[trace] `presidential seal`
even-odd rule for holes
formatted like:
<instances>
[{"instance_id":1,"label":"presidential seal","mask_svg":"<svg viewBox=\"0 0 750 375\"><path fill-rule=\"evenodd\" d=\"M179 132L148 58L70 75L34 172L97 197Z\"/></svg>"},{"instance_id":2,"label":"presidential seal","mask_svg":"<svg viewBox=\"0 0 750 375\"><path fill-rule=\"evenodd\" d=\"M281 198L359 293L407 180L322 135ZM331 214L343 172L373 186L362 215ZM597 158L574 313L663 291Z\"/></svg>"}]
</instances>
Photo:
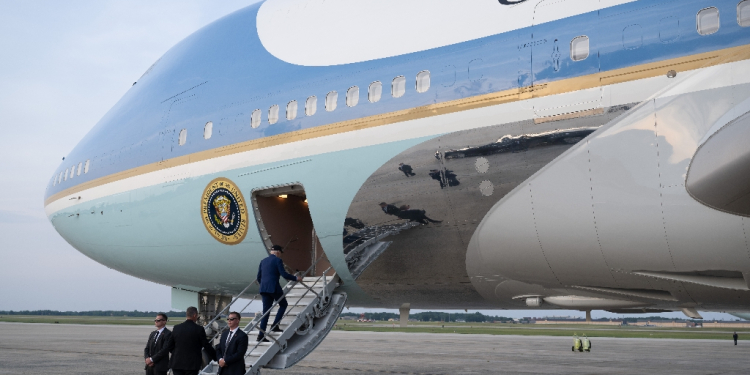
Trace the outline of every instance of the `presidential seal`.
<instances>
[{"instance_id":1,"label":"presidential seal","mask_svg":"<svg viewBox=\"0 0 750 375\"><path fill-rule=\"evenodd\" d=\"M217 240L228 245L234 245L240 243L245 237L247 233L248 215L246 203L238 186L228 179L224 178L217 178L210 182L203 192L201 203L201 213L204 225L210 234Z\"/></svg>"}]
</instances>

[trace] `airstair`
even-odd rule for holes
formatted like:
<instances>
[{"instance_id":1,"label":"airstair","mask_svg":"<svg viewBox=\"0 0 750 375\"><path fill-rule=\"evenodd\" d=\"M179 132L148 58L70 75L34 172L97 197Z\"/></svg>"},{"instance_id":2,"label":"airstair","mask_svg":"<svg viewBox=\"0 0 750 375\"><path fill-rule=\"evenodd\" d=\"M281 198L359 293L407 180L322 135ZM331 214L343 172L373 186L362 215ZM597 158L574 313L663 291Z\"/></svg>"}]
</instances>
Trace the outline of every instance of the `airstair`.
<instances>
[{"instance_id":1,"label":"airstair","mask_svg":"<svg viewBox=\"0 0 750 375\"><path fill-rule=\"evenodd\" d=\"M289 282L284 288L284 294L288 302L288 306L279 324L283 332L270 332L278 310L278 302L265 314L256 314L255 318L242 329L249 337L249 343L245 358L246 375L259 375L262 368L282 369L291 367L312 352L330 332L344 307L347 296L344 292L335 292L340 283L338 276L329 268L320 276L305 276L301 282ZM264 315L269 315L267 331L265 335L268 341L255 341L260 332L260 321ZM211 361L200 373L200 375L217 375L219 367L217 361ZM215 322L219 316L229 310L231 303L206 326L208 332L211 327L219 327ZM213 343L227 327L223 325L214 336ZM260 300L260 295L256 295L242 310L244 311L252 301ZM245 290L258 282L254 280ZM232 302L236 302L236 297Z\"/></svg>"}]
</instances>

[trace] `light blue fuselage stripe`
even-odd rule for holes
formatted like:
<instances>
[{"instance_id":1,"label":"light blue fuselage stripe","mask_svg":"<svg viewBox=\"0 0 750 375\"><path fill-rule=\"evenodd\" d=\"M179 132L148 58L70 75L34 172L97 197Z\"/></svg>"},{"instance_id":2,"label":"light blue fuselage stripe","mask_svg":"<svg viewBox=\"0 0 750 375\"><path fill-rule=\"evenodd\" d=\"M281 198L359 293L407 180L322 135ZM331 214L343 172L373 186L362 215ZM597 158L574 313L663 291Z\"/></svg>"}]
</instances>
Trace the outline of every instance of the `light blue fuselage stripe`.
<instances>
[{"instance_id":1,"label":"light blue fuselage stripe","mask_svg":"<svg viewBox=\"0 0 750 375\"><path fill-rule=\"evenodd\" d=\"M741 28L736 21L737 0L708 0L668 1L642 0L552 22L458 44L405 55L340 66L308 67L289 64L275 58L264 49L258 38L255 23L259 3L235 12L193 34L168 51L155 65L102 119L75 148L57 170L54 176L79 163L91 159L91 171L53 186L51 178L45 197L87 181L162 160L255 139L347 120L453 100L540 83L548 82L696 54L750 43L750 28ZM696 30L696 13L708 6L718 7L721 15L721 28L716 34L701 37ZM585 61L573 62L569 56L569 42L580 34L590 37L591 54ZM432 85L428 93L418 94L413 87L416 73L428 69L432 75ZM390 81L401 74L407 78L407 93L399 99L389 96ZM367 85L376 80L383 82L384 94L378 104L366 101ZM343 102L346 89L358 85L364 98L357 107L347 107ZM323 109L324 95L333 90L339 92L338 108L331 113ZM304 116L304 101L311 95L318 96L318 112L313 116ZM285 120L285 104L296 99L300 108L296 120ZM249 126L250 114L255 108L263 112L263 124L255 130ZM272 105L280 105L280 123L268 125L267 112ZM203 127L208 120L214 123L213 138L203 139ZM187 128L187 144L177 147L177 132ZM560 54L558 64L552 56L555 45Z\"/></svg>"}]
</instances>

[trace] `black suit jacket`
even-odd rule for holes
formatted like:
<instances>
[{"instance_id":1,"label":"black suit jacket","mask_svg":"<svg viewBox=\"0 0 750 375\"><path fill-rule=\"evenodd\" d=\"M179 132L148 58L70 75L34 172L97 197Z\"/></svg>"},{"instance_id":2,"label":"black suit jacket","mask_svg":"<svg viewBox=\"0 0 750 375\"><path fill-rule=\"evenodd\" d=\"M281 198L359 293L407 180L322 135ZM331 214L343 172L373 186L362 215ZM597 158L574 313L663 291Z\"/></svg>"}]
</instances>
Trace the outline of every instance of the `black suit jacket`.
<instances>
[{"instance_id":1,"label":"black suit jacket","mask_svg":"<svg viewBox=\"0 0 750 375\"><path fill-rule=\"evenodd\" d=\"M282 294L282 289L279 282L279 277L283 277L290 281L295 281L297 280L296 276L287 273L284 267L283 261L279 258L271 254L260 262L257 276L256 278L260 284L260 293L278 294Z\"/></svg>"},{"instance_id":2,"label":"black suit jacket","mask_svg":"<svg viewBox=\"0 0 750 375\"><path fill-rule=\"evenodd\" d=\"M248 347L248 335L239 327L227 346L226 341L230 330L225 331L221 336L220 342L217 348L216 362L223 357L226 364L225 367L219 369L219 374L224 375L244 375L246 371L244 358Z\"/></svg>"},{"instance_id":3,"label":"black suit jacket","mask_svg":"<svg viewBox=\"0 0 750 375\"><path fill-rule=\"evenodd\" d=\"M190 320L189 320L174 326L172 333L169 338L168 348L172 355L170 359L170 368L180 370L190 370L194 371L202 369L202 356L201 349L205 350L210 359L215 357L215 351L208 341L203 327Z\"/></svg>"},{"instance_id":4,"label":"black suit jacket","mask_svg":"<svg viewBox=\"0 0 750 375\"><path fill-rule=\"evenodd\" d=\"M171 335L171 331L165 328L164 329L155 342L154 341L158 330L153 331L150 335L145 348L144 349L144 359L150 357L154 363L154 369L161 371L169 371L169 351L167 347ZM149 365L146 365L146 369L148 369Z\"/></svg>"}]
</instances>

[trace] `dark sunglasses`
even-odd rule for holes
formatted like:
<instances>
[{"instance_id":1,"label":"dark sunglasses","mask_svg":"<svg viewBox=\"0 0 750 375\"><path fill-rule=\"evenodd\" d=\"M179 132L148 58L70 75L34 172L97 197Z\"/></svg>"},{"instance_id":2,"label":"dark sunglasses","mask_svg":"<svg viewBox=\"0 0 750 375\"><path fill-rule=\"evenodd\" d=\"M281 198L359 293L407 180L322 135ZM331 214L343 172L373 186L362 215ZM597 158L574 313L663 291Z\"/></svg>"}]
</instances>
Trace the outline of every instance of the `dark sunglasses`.
<instances>
[{"instance_id":1,"label":"dark sunglasses","mask_svg":"<svg viewBox=\"0 0 750 375\"><path fill-rule=\"evenodd\" d=\"M238 320L238 318L228 318L227 320L229 321Z\"/></svg>"},{"instance_id":2,"label":"dark sunglasses","mask_svg":"<svg viewBox=\"0 0 750 375\"><path fill-rule=\"evenodd\" d=\"M166 321L164 319L155 319L154 322Z\"/></svg>"}]
</instances>

